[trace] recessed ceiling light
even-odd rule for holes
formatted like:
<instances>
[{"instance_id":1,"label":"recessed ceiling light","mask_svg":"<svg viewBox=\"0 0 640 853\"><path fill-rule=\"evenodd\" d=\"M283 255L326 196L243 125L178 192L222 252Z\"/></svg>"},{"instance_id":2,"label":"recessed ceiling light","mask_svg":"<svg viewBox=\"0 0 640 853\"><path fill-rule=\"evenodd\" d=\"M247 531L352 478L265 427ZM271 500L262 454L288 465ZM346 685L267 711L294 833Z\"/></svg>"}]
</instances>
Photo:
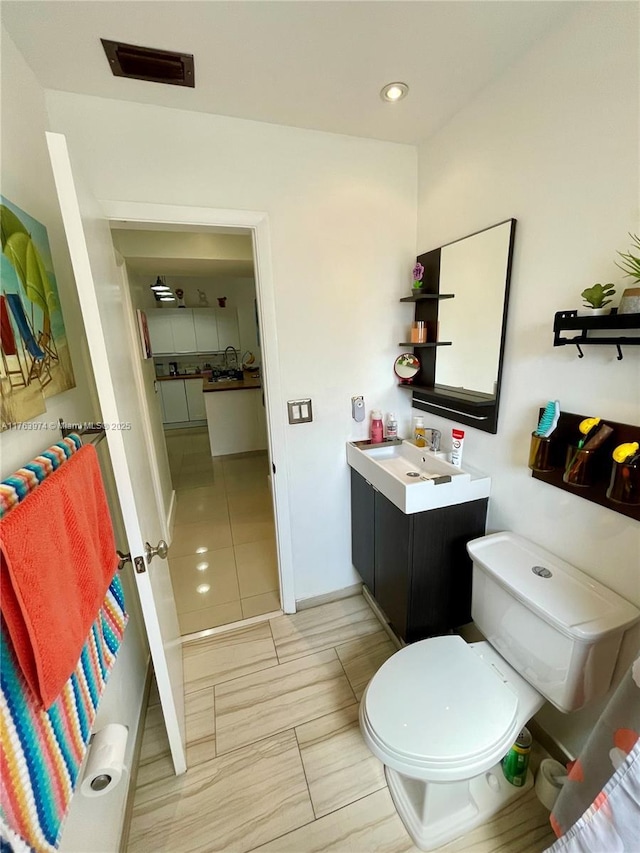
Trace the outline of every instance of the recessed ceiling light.
<instances>
[{"instance_id":1,"label":"recessed ceiling light","mask_svg":"<svg viewBox=\"0 0 640 853\"><path fill-rule=\"evenodd\" d=\"M201 584L196 587L196 592L200 594L205 594L210 591L210 587L211 588L209 584Z\"/></svg>"},{"instance_id":2,"label":"recessed ceiling light","mask_svg":"<svg viewBox=\"0 0 640 853\"><path fill-rule=\"evenodd\" d=\"M381 98L385 101L394 103L402 99L407 95L409 88L407 84L400 82L394 82L384 86L380 93Z\"/></svg>"}]
</instances>

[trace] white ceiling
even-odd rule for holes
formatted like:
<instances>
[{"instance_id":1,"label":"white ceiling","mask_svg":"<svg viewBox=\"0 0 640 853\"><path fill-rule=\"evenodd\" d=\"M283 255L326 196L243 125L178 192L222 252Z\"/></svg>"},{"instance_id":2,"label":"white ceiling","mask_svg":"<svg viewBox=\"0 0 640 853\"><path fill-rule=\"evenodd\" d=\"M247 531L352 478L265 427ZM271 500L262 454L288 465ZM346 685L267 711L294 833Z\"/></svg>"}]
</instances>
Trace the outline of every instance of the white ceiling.
<instances>
[{"instance_id":1,"label":"white ceiling","mask_svg":"<svg viewBox=\"0 0 640 853\"><path fill-rule=\"evenodd\" d=\"M558 0L395 0L205 0L2 0L2 22L42 84L46 88L405 143L416 144L431 135L546 33L574 11L575 3ZM101 38L195 54L195 90L113 77L100 42ZM383 84L400 80L411 86L408 98L397 104L384 104L378 95Z\"/></svg>"}]
</instances>

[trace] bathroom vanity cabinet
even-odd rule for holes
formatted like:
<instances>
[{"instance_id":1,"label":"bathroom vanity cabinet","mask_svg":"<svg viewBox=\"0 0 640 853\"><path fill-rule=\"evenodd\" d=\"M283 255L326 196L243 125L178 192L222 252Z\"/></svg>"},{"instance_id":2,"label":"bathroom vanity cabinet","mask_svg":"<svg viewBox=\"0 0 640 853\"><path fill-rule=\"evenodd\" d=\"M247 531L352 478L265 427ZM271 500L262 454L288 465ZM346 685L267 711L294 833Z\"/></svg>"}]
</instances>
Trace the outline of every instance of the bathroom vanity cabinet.
<instances>
[{"instance_id":1,"label":"bathroom vanity cabinet","mask_svg":"<svg viewBox=\"0 0 640 853\"><path fill-rule=\"evenodd\" d=\"M472 572L471 561L466 550L468 540L484 535L488 500L483 498L423 512L405 514L355 470L351 469L352 559L354 567L388 619L395 633L408 643L446 632L470 621Z\"/></svg>"}]
</instances>

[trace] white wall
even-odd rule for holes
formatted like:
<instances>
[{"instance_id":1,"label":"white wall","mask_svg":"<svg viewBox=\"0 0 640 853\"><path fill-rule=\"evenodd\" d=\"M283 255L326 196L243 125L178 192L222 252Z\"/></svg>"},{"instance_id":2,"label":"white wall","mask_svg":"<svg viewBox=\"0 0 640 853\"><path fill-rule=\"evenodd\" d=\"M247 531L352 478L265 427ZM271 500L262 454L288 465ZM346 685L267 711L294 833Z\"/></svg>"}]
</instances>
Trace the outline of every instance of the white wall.
<instances>
[{"instance_id":1,"label":"white wall","mask_svg":"<svg viewBox=\"0 0 640 853\"><path fill-rule=\"evenodd\" d=\"M628 231L639 231L638 112L638 5L627 3L594 3L581 6L564 27L551 34L435 136L419 148L418 251L423 252L512 216L517 223L498 436L491 436L466 427L464 459L492 474L489 530L510 529L533 539L640 606L640 524L619 514L533 479L527 467L529 436L537 421L538 408L550 399L559 399L563 410L634 424L640 424L640 351L628 346L620 363L613 347L585 347L582 360L572 347L552 348L553 312L581 307L580 291L597 281L616 281L619 293L630 282L614 264L617 250L628 250ZM564 717L551 709L540 716L546 728L574 751L582 742L596 711ZM452 423L430 416L429 420L449 431Z\"/></svg>"},{"instance_id":2,"label":"white wall","mask_svg":"<svg viewBox=\"0 0 640 853\"><path fill-rule=\"evenodd\" d=\"M411 318L410 307L397 302L408 290L415 253L416 193L416 151L412 147L59 92L47 92L48 109L55 130L64 133L97 197L106 200L164 203L267 212L269 217L277 320L277 348L284 400L309 396L313 399L314 423L287 427L285 455L290 498L296 600L349 586L358 579L351 565L349 491L345 441L366 436L367 424L357 425L351 420L351 395L365 394L367 409L378 408L409 411L404 393L395 387L392 365Z\"/></svg>"},{"instance_id":3,"label":"white wall","mask_svg":"<svg viewBox=\"0 0 640 853\"><path fill-rule=\"evenodd\" d=\"M96 401L80 312L44 138L48 126L43 91L7 34L2 31L2 194L47 226L76 380L78 387L46 400L47 412L29 424L55 425L45 429L16 429L0 434L1 476L6 476L60 438L57 419L75 423L99 419L99 409ZM133 585L125 573L123 577L128 609L131 615L124 641L100 705L94 731L111 722L122 722L130 727L128 761L131 756L141 704L148 653L144 639ZM61 852L92 853L96 851L114 851L118 849L127 786L122 784L111 793L99 799L88 800L79 796L74 797L60 847ZM113 494L108 453L104 442L100 448L101 463L109 495ZM116 501L110 500L118 542L123 543Z\"/></svg>"}]
</instances>

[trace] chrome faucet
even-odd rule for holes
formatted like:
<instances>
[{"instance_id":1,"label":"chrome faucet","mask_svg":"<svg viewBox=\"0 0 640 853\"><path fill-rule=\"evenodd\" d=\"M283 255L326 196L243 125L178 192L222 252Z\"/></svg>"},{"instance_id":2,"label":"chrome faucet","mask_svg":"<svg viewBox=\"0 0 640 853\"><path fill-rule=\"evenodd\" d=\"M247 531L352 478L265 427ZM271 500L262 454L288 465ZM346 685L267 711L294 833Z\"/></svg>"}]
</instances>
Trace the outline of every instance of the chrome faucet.
<instances>
[{"instance_id":1,"label":"chrome faucet","mask_svg":"<svg viewBox=\"0 0 640 853\"><path fill-rule=\"evenodd\" d=\"M440 447L441 434L440 430L433 428L426 428L425 432L426 434L427 446L430 451L435 453L439 451Z\"/></svg>"},{"instance_id":2,"label":"chrome faucet","mask_svg":"<svg viewBox=\"0 0 640 853\"><path fill-rule=\"evenodd\" d=\"M231 350L233 354L234 358L235 365L236 369L239 366L238 361L239 357L239 353L231 344L224 350L224 362L226 367L229 367L228 356L228 351Z\"/></svg>"}]
</instances>

